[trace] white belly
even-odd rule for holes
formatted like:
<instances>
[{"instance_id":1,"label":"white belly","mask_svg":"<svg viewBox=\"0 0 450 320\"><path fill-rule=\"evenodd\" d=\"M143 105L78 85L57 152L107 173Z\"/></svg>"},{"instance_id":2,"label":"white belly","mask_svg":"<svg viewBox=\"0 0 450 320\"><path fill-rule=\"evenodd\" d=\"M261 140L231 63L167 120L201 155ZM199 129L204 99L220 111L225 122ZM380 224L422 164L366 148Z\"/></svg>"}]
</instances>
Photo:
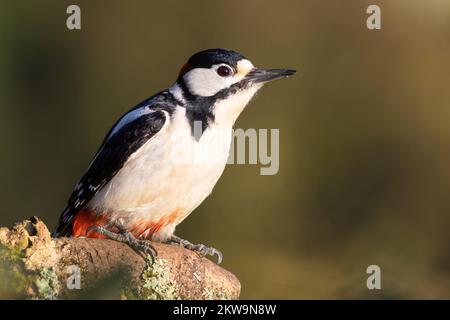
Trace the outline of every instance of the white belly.
<instances>
[{"instance_id":1,"label":"white belly","mask_svg":"<svg viewBox=\"0 0 450 320\"><path fill-rule=\"evenodd\" d=\"M121 218L128 230L140 225L144 227L152 223L169 222L154 233L145 231L141 236L162 240L173 234L176 225L189 215L210 193L223 171L227 161L231 140L232 128L224 128L213 125L206 130L198 141L192 135L190 125L185 117L185 108L178 108L169 121L169 116L163 129L129 159L118 173L91 201L88 206L99 214L105 214L112 220Z\"/></svg>"}]
</instances>

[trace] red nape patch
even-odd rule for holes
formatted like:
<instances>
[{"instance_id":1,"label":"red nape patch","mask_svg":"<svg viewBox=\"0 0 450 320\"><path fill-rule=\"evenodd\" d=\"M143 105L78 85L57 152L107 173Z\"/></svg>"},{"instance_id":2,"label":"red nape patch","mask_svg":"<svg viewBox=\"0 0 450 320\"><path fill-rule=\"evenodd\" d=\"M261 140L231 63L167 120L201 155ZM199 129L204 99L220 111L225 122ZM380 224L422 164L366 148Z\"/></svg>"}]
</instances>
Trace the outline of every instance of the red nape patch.
<instances>
[{"instance_id":1,"label":"red nape patch","mask_svg":"<svg viewBox=\"0 0 450 320\"><path fill-rule=\"evenodd\" d=\"M72 236L77 237L82 236L92 238L108 238L105 236L97 233L93 231L89 232L89 235L86 235L86 232L89 227L96 225L104 225L106 221L105 217L102 215L96 215L95 212L86 210L80 210L75 216L73 220L72 229Z\"/></svg>"},{"instance_id":2,"label":"red nape patch","mask_svg":"<svg viewBox=\"0 0 450 320\"><path fill-rule=\"evenodd\" d=\"M191 65L189 63L185 63L187 64L184 64L182 68L181 68L179 73L179 77L182 77L184 74L192 69Z\"/></svg>"}]
</instances>

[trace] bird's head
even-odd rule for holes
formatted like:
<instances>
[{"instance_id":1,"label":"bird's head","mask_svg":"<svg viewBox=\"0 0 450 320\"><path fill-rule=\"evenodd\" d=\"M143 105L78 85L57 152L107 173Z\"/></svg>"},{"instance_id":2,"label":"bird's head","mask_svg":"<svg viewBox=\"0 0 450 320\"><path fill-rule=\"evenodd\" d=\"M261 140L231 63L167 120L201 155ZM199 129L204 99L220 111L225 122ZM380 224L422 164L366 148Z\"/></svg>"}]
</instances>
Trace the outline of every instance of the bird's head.
<instances>
[{"instance_id":1,"label":"bird's head","mask_svg":"<svg viewBox=\"0 0 450 320\"><path fill-rule=\"evenodd\" d=\"M258 90L266 83L270 81L290 76L294 74L296 70L284 69L267 69L257 68L246 58L241 54L237 52L225 49L210 49L195 53L181 69L176 83L183 89L184 98L190 103L186 104L192 108L196 108L195 112L201 112L210 113L215 122L227 125L233 125L236 119L245 106Z\"/></svg>"}]
</instances>

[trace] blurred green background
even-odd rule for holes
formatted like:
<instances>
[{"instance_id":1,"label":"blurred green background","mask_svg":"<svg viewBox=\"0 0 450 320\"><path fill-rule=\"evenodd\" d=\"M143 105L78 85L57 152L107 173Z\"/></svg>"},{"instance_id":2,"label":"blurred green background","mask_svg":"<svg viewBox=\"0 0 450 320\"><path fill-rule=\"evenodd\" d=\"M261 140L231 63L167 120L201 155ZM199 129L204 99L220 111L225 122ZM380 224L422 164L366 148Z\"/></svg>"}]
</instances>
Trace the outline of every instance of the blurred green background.
<instances>
[{"instance_id":1,"label":"blurred green background","mask_svg":"<svg viewBox=\"0 0 450 320\"><path fill-rule=\"evenodd\" d=\"M140 101L173 83L181 66L191 54L204 48L223 47L240 51L259 66L295 68L300 72L294 77L268 85L247 108L235 126L241 128L280 128L280 170L276 176L261 176L257 165L229 165L211 196L177 229L178 236L219 247L225 254L224 267L236 274L242 282L242 298L409 298L450 298L450 1L436 1L316 1L237 1L32 1L2 1L0 8L0 120L1 153L0 162L1 225L9 225L35 214L53 228L72 188L86 168L107 131L119 116ZM69 4L79 4L82 12L82 31L69 31L66 27L66 9ZM380 265L382 272L382 290L369 291L366 287L366 267L372 264ZM382 30L372 32L366 28L366 7L378 3L382 14Z\"/></svg>"}]
</instances>

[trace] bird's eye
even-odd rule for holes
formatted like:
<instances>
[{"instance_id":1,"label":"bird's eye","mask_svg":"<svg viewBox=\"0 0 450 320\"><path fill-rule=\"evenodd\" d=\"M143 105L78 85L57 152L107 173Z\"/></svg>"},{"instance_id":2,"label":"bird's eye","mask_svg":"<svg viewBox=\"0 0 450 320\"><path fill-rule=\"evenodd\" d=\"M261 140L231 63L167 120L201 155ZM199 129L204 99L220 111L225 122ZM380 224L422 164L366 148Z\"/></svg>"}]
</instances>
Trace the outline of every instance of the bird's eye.
<instances>
[{"instance_id":1,"label":"bird's eye","mask_svg":"<svg viewBox=\"0 0 450 320\"><path fill-rule=\"evenodd\" d=\"M220 66L217 70L217 74L221 76L222 77L227 77L231 75L232 73L232 71L230 67L226 66Z\"/></svg>"}]
</instances>

